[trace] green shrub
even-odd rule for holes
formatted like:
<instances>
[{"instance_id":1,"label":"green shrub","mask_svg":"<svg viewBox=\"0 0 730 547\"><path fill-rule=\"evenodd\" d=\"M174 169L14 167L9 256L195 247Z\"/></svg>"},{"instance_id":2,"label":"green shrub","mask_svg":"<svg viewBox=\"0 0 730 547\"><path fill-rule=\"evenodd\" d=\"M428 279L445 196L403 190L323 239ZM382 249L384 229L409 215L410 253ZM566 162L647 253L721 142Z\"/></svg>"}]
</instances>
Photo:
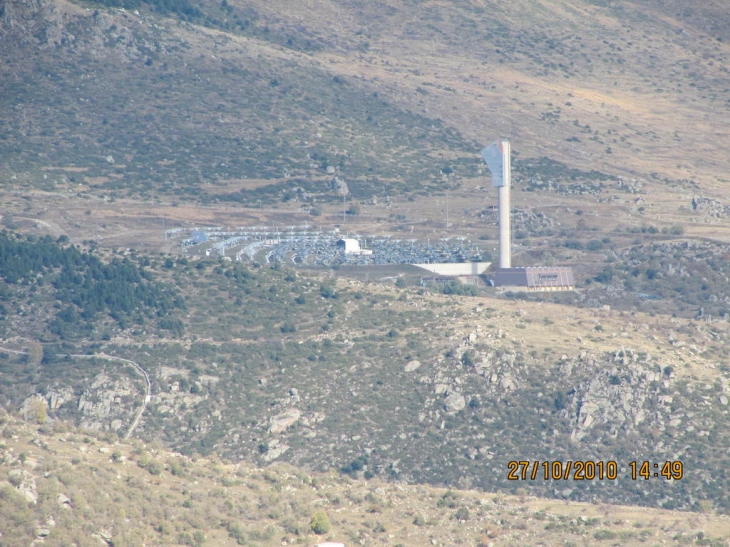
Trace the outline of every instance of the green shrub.
<instances>
[{"instance_id":1,"label":"green shrub","mask_svg":"<svg viewBox=\"0 0 730 547\"><path fill-rule=\"evenodd\" d=\"M227 530L230 536L235 539L238 544L241 545L245 544L245 535L243 527L238 523L229 523L227 526Z\"/></svg>"},{"instance_id":2,"label":"green shrub","mask_svg":"<svg viewBox=\"0 0 730 547\"><path fill-rule=\"evenodd\" d=\"M184 472L182 465L176 460L172 459L168 461L167 466L171 474L175 476L182 476Z\"/></svg>"},{"instance_id":3,"label":"green shrub","mask_svg":"<svg viewBox=\"0 0 730 547\"><path fill-rule=\"evenodd\" d=\"M153 475L160 475L162 471L163 467L162 464L156 461L150 461L146 467L148 472Z\"/></svg>"},{"instance_id":4,"label":"green shrub","mask_svg":"<svg viewBox=\"0 0 730 547\"><path fill-rule=\"evenodd\" d=\"M327 515L324 511L318 511L313 514L310 525L311 528L314 533L319 535L328 533L331 527L329 519Z\"/></svg>"},{"instance_id":5,"label":"green shrub","mask_svg":"<svg viewBox=\"0 0 730 547\"><path fill-rule=\"evenodd\" d=\"M455 511L454 515L457 520L462 521L468 521L470 517L470 513L467 507L461 507Z\"/></svg>"},{"instance_id":6,"label":"green shrub","mask_svg":"<svg viewBox=\"0 0 730 547\"><path fill-rule=\"evenodd\" d=\"M597 540L611 540L617 537L617 533L610 530L599 530L594 533L594 538Z\"/></svg>"}]
</instances>

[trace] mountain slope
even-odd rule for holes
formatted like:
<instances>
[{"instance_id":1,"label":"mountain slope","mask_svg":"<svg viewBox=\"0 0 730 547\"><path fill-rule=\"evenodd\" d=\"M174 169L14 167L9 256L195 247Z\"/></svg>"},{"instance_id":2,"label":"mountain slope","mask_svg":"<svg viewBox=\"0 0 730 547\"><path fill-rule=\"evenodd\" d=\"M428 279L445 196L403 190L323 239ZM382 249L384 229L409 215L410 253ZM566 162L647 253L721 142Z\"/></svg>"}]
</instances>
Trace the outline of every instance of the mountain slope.
<instances>
[{"instance_id":1,"label":"mountain slope","mask_svg":"<svg viewBox=\"0 0 730 547\"><path fill-rule=\"evenodd\" d=\"M3 515L0 526L4 545L104 545L251 545L312 544L328 540L354 545L401 545L405 546L462 544L494 547L539 542L545 546L616 543L630 547L650 544L727 546L728 526L724 517L631 507L562 503L531 497L360 481L327 473L310 473L283 464L263 469L213 458L190 458L141 443L122 443L62 425L37 427L4 415L0 422L0 510ZM313 516L319 512L327 515L318 535L312 531Z\"/></svg>"},{"instance_id":2,"label":"mountain slope","mask_svg":"<svg viewBox=\"0 0 730 547\"><path fill-rule=\"evenodd\" d=\"M477 147L499 135L509 136L522 156L547 156L574 166L616 173L674 179L694 178L711 191L727 169L723 159L728 137L727 98L726 47L697 14L675 19L646 4L537 3L500 5L426 2L411 6L395 1L364 5L342 2L315 2L293 9L278 3L228 3L228 12L213 4L200 3L209 24L227 27L226 18L243 22L225 32L203 29L145 12L87 11L63 2L15 2L6 7L3 17L4 94L6 173L33 173L36 181L41 167L73 165L105 190L205 194L200 185L246 187L243 178L282 182L289 176L312 182L323 179L322 168L331 164L354 183L361 198L392 190L413 190L442 182L439 169L455 161L457 178L468 179L478 175ZM319 44L307 51L295 45L306 35Z\"/></svg>"},{"instance_id":3,"label":"mountain slope","mask_svg":"<svg viewBox=\"0 0 730 547\"><path fill-rule=\"evenodd\" d=\"M263 179L269 182L286 181L290 177L305 177L274 188L272 194L298 186L320 193L330 190L324 170L329 164L348 171L351 191L359 197L379 195L394 183L414 189L440 182L438 167L420 157L425 153L435 154L435 142L461 156L474 147L441 123L391 106L373 90L345 81L320 61L259 41L193 28L161 28L157 24L127 13L88 14L62 16L62 42L72 42L58 51L47 34L42 41L47 47L21 52L6 51L6 59L22 56L22 66L6 66L4 114L9 126L4 139L8 171L30 170L38 178L42 168L72 166L80 171L74 178L88 183L107 195L147 194L152 188L175 195L206 197L200 186L211 185L215 194L247 187L245 179ZM6 29L9 33L30 31L6 11ZM235 194L228 198L248 202L267 197L265 192L253 197ZM397 170L391 159L378 161L399 150ZM31 19L44 32L49 21Z\"/></svg>"},{"instance_id":4,"label":"mountain slope","mask_svg":"<svg viewBox=\"0 0 730 547\"><path fill-rule=\"evenodd\" d=\"M184 296L184 305L165 317L165 302L151 303L128 321L115 323L100 315L90 329L60 295L43 289L52 281L52 272L44 272L45 283L22 281L5 287L0 368L7 381L0 386L0 401L5 408L20 409L29 419L68 420L91 429L161 441L180 453L211 455L263 465L282 460L310 470L336 470L349 476L515 492L575 500L697 510L710 505L725 512L729 506L728 455L716 449L728 443L727 321L704 318L697 320L607 309L571 307L548 300L510 300L488 291L479 297L459 297L321 277L313 272L288 270L277 264L267 268L207 260L192 260L130 254L130 264L145 264L146 276ZM510 461L614 461L617 479L556 482L547 479L509 480ZM631 462L656 462L656 478L631 477ZM670 482L660 474L665 462L682 462L683 478ZM38 310L57 310L46 324ZM151 396L147 398L146 377L151 382Z\"/></svg>"},{"instance_id":5,"label":"mountain slope","mask_svg":"<svg viewBox=\"0 0 730 547\"><path fill-rule=\"evenodd\" d=\"M727 445L728 245L696 239L727 237L729 208L722 203L728 168L727 47L721 34L726 15L717 1L683 10L678 3L622 2L347 1L195 3L195 12L157 2L128 2L130 10L108 7L115 2L73 4L64 0L11 0L0 12L0 144L5 226L31 234L64 233L94 252L99 239L180 292L186 302L169 317L149 306L127 323L105 317L79 332L75 314L83 313L44 284L53 271L36 271L3 284L1 368L10 379L0 387L3 405L113 432L125 434L145 397L143 378L119 358L138 362L152 379L153 394L134 433L188 453L217 454L262 465L278 460L343 474L534 493L576 500L629 503L697 510L730 508L727 456L716 448ZM493 196L477 150L501 135L512 139L515 152L515 264L574 264L580 291L555 295L497 295L490 289L476 300L319 277L318 273L167 255L139 254L133 249L177 250L178 240L163 240L164 218L186 225L322 224L431 238L463 236L494 238ZM562 483L509 481L509 461L617 460L624 481ZM626 479L631 461L682 462L688 472L680 481ZM363 214L348 218L335 176L364 204ZM452 226L440 216L450 205Z\"/></svg>"}]
</instances>

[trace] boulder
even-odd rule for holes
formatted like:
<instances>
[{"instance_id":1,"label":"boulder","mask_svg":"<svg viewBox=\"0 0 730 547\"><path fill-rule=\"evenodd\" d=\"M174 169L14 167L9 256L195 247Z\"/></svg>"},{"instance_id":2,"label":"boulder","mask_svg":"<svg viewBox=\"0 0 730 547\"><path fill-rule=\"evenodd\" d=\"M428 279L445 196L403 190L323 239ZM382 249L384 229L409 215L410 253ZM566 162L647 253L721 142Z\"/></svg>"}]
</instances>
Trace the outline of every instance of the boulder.
<instances>
[{"instance_id":1,"label":"boulder","mask_svg":"<svg viewBox=\"0 0 730 547\"><path fill-rule=\"evenodd\" d=\"M302 413L297 409L292 408L287 410L284 412L270 418L270 426L269 431L273 434L277 434L281 433L299 421Z\"/></svg>"},{"instance_id":2,"label":"boulder","mask_svg":"<svg viewBox=\"0 0 730 547\"><path fill-rule=\"evenodd\" d=\"M446 398L444 402L444 406L447 412L454 413L464 409L466 405L466 401L464 396L460 393L452 392Z\"/></svg>"},{"instance_id":3,"label":"boulder","mask_svg":"<svg viewBox=\"0 0 730 547\"><path fill-rule=\"evenodd\" d=\"M62 493L59 493L56 499L57 504L61 508L67 509L71 509L71 501L67 496Z\"/></svg>"},{"instance_id":4,"label":"boulder","mask_svg":"<svg viewBox=\"0 0 730 547\"><path fill-rule=\"evenodd\" d=\"M517 386L515 379L509 374L505 374L499 381L499 387L506 391L510 391L516 388Z\"/></svg>"}]
</instances>

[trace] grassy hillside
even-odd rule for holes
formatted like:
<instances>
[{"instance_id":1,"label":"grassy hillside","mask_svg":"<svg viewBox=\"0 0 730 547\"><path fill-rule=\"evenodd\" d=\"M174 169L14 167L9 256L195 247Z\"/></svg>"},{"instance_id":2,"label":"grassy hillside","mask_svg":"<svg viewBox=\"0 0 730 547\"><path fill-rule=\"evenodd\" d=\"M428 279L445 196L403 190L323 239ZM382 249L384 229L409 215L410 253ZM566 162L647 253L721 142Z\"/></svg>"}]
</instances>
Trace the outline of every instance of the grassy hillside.
<instances>
[{"instance_id":1,"label":"grassy hillside","mask_svg":"<svg viewBox=\"0 0 730 547\"><path fill-rule=\"evenodd\" d=\"M8 122L3 137L6 176L25 174L34 187L44 168L70 167L79 170L67 177L73 182L91 184L95 194L110 197L160 195L236 201L248 205L280 199L284 194L297 198L297 188L313 195L329 193L328 165L346 174L351 193L360 198L441 186L442 154L463 167L464 175L475 176L479 163L468 157L476 146L439 121L394 105L375 88L347 78L288 49L274 48L270 43L180 26L171 20L159 21L169 29L128 13L95 13L74 14L63 33L74 32L74 44L50 51L46 42L23 52L12 50L12 40L6 41L6 74L2 118ZM40 27L51 22L41 19L32 23Z\"/></svg>"},{"instance_id":2,"label":"grassy hillside","mask_svg":"<svg viewBox=\"0 0 730 547\"><path fill-rule=\"evenodd\" d=\"M1 422L0 510L4 516L0 525L4 546L21 546L41 537L44 545L97 545L103 543L125 546L145 544L166 545L310 545L327 539L353 545L460 545L491 546L540 543L544 545L694 545L725 546L730 532L724 519L711 513L695 514L628 507L556 502L530 496L443 489L355 480L335 473L310 473L284 464L264 469L214 458L184 457L141 442L119 443L105 436L70 428L61 423L38 428L4 414Z\"/></svg>"},{"instance_id":3,"label":"grassy hillside","mask_svg":"<svg viewBox=\"0 0 730 547\"><path fill-rule=\"evenodd\" d=\"M133 3L141 12L89 9L47 0L35 7L18 0L3 13L3 67L4 173L40 187L43 168L74 168L73 180L89 183L102 195L177 195L208 200L214 195L251 205L302 187L309 194L327 193L325 169L329 164L348 180L358 198L444 187L443 168L459 183L479 176L478 146L503 135L513 138L515 150L528 157L549 157L567 164L609 173L665 179L695 179L710 191L726 169L720 152L728 137L726 120L713 114L726 108L724 60L728 50L710 23L703 29L700 16L659 14L656 7L627 3L617 7L595 3L496 7L461 3L407 5L394 1L366 5L324 1L292 10L276 3ZM179 17L208 25L200 28L180 21Z\"/></svg>"}]
</instances>

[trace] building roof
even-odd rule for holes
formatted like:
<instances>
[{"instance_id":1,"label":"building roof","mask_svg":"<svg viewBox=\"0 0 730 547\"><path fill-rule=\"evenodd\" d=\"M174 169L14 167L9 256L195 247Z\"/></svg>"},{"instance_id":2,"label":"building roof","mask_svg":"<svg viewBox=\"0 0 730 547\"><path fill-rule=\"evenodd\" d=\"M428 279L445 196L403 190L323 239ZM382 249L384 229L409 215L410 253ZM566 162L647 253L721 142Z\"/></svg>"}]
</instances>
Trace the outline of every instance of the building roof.
<instances>
[{"instance_id":1,"label":"building roof","mask_svg":"<svg viewBox=\"0 0 730 547\"><path fill-rule=\"evenodd\" d=\"M574 288L575 284L574 274L571 267L530 267L526 268L505 268L497 270L495 277L495 285L500 286L509 286L524 287L535 290L544 290Z\"/></svg>"}]
</instances>

